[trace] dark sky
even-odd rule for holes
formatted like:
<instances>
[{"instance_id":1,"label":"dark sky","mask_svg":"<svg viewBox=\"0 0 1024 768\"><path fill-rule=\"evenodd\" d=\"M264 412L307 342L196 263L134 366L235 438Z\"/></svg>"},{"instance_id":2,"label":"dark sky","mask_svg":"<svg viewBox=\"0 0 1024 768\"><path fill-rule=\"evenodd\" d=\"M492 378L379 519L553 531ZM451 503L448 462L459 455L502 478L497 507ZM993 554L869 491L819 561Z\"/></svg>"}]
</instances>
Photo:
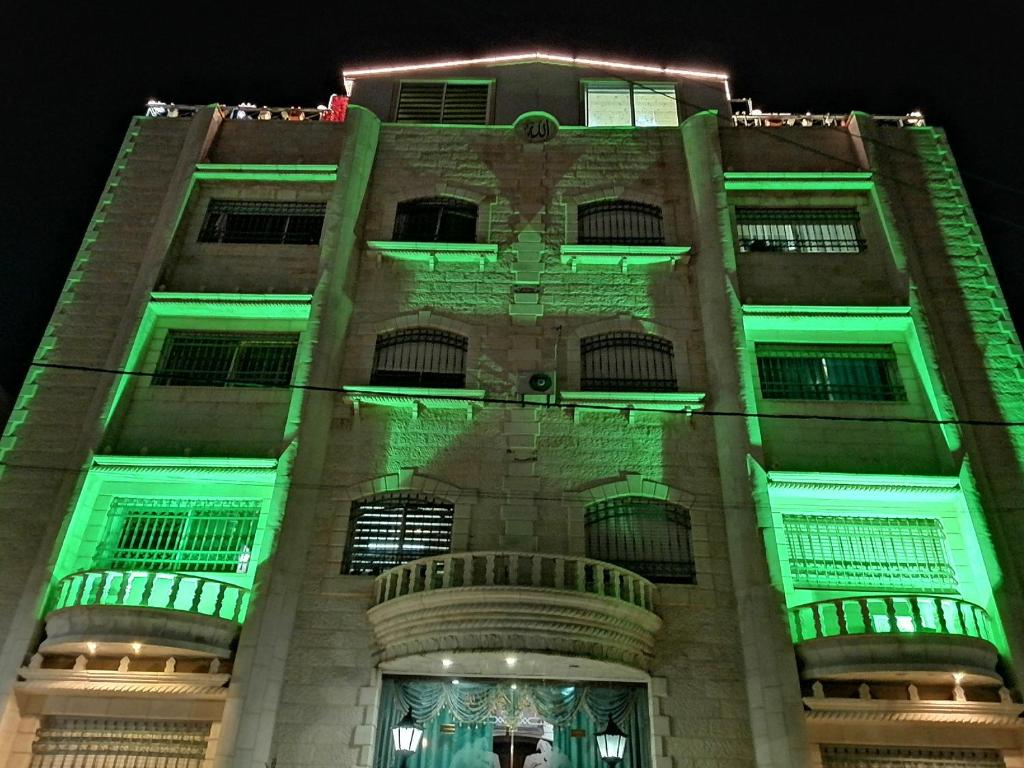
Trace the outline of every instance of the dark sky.
<instances>
[{"instance_id":1,"label":"dark sky","mask_svg":"<svg viewBox=\"0 0 1024 768\"><path fill-rule=\"evenodd\" d=\"M151 96L179 103L241 102L314 106L336 89L337 68L442 55L467 56L538 48L666 64L709 66L730 72L736 96L753 96L756 105L772 111L863 111L892 115L920 107L930 123L946 128L1017 323L1024 328L1024 270L1016 245L1024 236L1024 96L1020 26L1012 3L958 4L914 1L805 3L757 2L474 2L332 2L310 12L311 2L277 3L275 12L261 12L256 5L208 1L202 4L178 3L24 3L6 12L0 39L3 174L0 178L0 384L13 393L21 383L131 117Z\"/></svg>"}]
</instances>

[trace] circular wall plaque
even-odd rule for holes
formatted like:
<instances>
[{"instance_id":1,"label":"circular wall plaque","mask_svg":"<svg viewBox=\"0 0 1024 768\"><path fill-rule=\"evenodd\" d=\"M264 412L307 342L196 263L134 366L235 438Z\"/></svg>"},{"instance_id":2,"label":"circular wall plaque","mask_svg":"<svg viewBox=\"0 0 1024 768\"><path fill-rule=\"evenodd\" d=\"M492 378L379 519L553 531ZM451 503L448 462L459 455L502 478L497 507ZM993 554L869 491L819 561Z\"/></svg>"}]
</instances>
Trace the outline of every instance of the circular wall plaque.
<instances>
[{"instance_id":1,"label":"circular wall plaque","mask_svg":"<svg viewBox=\"0 0 1024 768\"><path fill-rule=\"evenodd\" d=\"M526 143L543 143L552 139L558 133L559 123L554 116L546 112L541 111L525 112L514 121L513 128L519 138Z\"/></svg>"}]
</instances>

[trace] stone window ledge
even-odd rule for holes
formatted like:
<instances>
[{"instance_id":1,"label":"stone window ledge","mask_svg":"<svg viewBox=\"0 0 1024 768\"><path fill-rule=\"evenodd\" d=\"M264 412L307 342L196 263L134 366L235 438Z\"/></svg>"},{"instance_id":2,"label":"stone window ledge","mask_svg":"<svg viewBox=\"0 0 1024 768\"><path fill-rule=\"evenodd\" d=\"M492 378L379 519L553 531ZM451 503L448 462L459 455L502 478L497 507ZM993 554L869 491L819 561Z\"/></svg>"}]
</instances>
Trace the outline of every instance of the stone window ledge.
<instances>
[{"instance_id":1,"label":"stone window ledge","mask_svg":"<svg viewBox=\"0 0 1024 768\"><path fill-rule=\"evenodd\" d=\"M423 387L404 387L369 385L346 385L342 387L345 394L345 399L351 403L357 416L362 406L366 405L409 410L417 418L424 409L466 409L467 419L472 419L474 405L478 405L486 396L486 390L437 388Z\"/></svg>"},{"instance_id":2,"label":"stone window ledge","mask_svg":"<svg viewBox=\"0 0 1024 768\"><path fill-rule=\"evenodd\" d=\"M377 254L378 261L385 257L400 261L411 261L427 263L432 271L438 263L477 264L482 272L488 264L494 264L497 260L498 245L491 243L478 244L471 243L415 242L392 241L367 241L366 245L369 251Z\"/></svg>"},{"instance_id":3,"label":"stone window ledge","mask_svg":"<svg viewBox=\"0 0 1024 768\"><path fill-rule=\"evenodd\" d=\"M560 249L560 257L561 263L570 265L573 272L578 271L579 266L606 265L617 266L625 273L632 267L666 263L674 265L681 261L685 266L689 261L690 246L611 245L593 245L563 244Z\"/></svg>"}]
</instances>

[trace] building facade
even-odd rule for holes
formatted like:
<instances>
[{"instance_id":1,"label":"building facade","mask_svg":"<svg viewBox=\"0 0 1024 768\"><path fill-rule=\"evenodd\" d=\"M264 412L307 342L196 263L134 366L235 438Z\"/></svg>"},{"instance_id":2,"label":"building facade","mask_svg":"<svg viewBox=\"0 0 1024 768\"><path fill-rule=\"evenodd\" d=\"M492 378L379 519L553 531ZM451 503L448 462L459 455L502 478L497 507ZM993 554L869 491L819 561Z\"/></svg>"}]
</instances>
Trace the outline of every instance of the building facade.
<instances>
[{"instance_id":1,"label":"building facade","mask_svg":"<svg viewBox=\"0 0 1024 768\"><path fill-rule=\"evenodd\" d=\"M133 120L0 446L0 631L0 763L10 766L578 768L601 765L597 735L622 730L625 768L1024 766L1021 694L1023 431L1022 351L944 135L918 116L764 114L734 100L721 73L532 54L348 71L348 95L312 110L157 104ZM408 714L423 734L411 755L398 751L393 736Z\"/></svg>"}]
</instances>

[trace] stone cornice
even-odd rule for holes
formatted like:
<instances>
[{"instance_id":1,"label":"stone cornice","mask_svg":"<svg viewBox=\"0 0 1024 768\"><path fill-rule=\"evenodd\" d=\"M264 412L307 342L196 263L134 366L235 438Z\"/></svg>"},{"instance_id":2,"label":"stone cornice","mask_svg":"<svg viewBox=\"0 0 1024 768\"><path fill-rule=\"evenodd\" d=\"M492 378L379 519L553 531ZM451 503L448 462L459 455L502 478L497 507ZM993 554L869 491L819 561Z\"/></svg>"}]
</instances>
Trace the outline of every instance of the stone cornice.
<instances>
[{"instance_id":1,"label":"stone cornice","mask_svg":"<svg viewBox=\"0 0 1024 768\"><path fill-rule=\"evenodd\" d=\"M787 490L840 492L855 493L874 492L892 494L916 494L959 495L960 489L959 478L952 476L932 476L824 473L796 472L783 472L773 471L768 473L768 484L772 490Z\"/></svg>"},{"instance_id":2,"label":"stone cornice","mask_svg":"<svg viewBox=\"0 0 1024 768\"><path fill-rule=\"evenodd\" d=\"M862 720L905 722L930 722L972 724L1021 728L1024 724L1019 718L1024 711L1024 704L962 701L908 701L900 700L805 697L803 701L808 710L806 715L809 720L841 721Z\"/></svg>"},{"instance_id":3,"label":"stone cornice","mask_svg":"<svg viewBox=\"0 0 1024 768\"><path fill-rule=\"evenodd\" d=\"M277 459L261 459L161 456L94 455L92 463L94 471L100 471L104 473L151 473L196 475L201 474L231 475L248 474L262 475L275 473L277 468Z\"/></svg>"},{"instance_id":4,"label":"stone cornice","mask_svg":"<svg viewBox=\"0 0 1024 768\"><path fill-rule=\"evenodd\" d=\"M153 694L221 699L226 697L230 674L222 673L126 672L102 670L86 670L36 669L24 667L19 670L18 690L40 693L94 693L99 692L141 694Z\"/></svg>"}]
</instances>

